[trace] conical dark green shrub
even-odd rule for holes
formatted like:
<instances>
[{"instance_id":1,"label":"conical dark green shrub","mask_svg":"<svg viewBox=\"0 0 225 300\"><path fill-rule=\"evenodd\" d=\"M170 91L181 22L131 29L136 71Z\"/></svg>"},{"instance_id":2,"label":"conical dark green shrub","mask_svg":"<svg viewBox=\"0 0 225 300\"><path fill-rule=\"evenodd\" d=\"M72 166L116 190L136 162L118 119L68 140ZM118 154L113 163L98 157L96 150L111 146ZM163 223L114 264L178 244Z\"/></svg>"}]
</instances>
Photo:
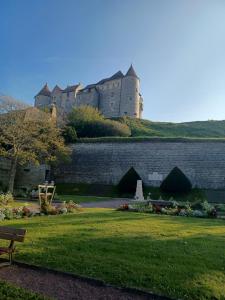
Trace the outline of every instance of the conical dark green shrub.
<instances>
[{"instance_id":1,"label":"conical dark green shrub","mask_svg":"<svg viewBox=\"0 0 225 300\"><path fill-rule=\"evenodd\" d=\"M133 194L136 192L137 180L141 180L141 178L134 168L133 167L129 169L127 173L123 176L118 185L118 189L121 194Z\"/></svg>"},{"instance_id":2,"label":"conical dark green shrub","mask_svg":"<svg viewBox=\"0 0 225 300\"><path fill-rule=\"evenodd\" d=\"M191 191L192 186L190 181L181 170L177 167L175 167L162 182L160 188L163 192L172 193L187 193Z\"/></svg>"}]
</instances>

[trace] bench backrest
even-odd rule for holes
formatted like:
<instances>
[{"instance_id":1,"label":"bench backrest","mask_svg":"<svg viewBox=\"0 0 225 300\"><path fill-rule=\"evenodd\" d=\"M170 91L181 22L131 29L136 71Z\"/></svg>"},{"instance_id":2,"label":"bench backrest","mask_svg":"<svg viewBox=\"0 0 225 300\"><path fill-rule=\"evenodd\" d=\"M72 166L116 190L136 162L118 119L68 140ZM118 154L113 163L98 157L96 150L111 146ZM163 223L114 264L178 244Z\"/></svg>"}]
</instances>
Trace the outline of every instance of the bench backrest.
<instances>
[{"instance_id":1,"label":"bench backrest","mask_svg":"<svg viewBox=\"0 0 225 300\"><path fill-rule=\"evenodd\" d=\"M0 239L2 239L14 241L23 242L25 237L26 231L25 229L20 229L3 226L0 226Z\"/></svg>"}]
</instances>

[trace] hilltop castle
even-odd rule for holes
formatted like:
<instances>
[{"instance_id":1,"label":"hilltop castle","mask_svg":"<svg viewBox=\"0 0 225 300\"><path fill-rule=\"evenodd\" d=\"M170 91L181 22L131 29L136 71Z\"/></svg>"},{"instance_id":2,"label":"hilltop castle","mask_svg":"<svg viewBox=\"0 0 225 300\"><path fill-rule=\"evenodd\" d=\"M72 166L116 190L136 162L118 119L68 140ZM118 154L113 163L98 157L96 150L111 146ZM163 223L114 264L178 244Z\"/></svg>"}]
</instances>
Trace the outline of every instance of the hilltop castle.
<instances>
[{"instance_id":1,"label":"hilltop castle","mask_svg":"<svg viewBox=\"0 0 225 300\"><path fill-rule=\"evenodd\" d=\"M80 84L75 85L62 89L57 84L51 92L47 85L47 83L35 97L35 107L42 108L51 107L54 103L60 115L65 115L69 113L73 107L78 107L84 105L90 105L100 110L104 116L108 118L126 116L137 118L142 118L143 100L140 91L140 81L132 65L131 65L125 76L120 70L112 76L101 80L95 84L91 84L84 87Z\"/></svg>"}]
</instances>

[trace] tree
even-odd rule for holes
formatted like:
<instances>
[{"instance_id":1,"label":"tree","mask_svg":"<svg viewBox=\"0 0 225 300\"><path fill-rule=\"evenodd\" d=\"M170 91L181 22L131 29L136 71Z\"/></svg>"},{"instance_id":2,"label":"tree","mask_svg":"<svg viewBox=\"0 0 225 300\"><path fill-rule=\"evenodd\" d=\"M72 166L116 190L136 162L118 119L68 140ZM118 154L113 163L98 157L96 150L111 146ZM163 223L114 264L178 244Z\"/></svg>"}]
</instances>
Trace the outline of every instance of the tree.
<instances>
[{"instance_id":1,"label":"tree","mask_svg":"<svg viewBox=\"0 0 225 300\"><path fill-rule=\"evenodd\" d=\"M4 95L0 94L0 114L6 113L17 110L25 109L29 106L21 101L15 99L9 96Z\"/></svg>"},{"instance_id":2,"label":"tree","mask_svg":"<svg viewBox=\"0 0 225 300\"><path fill-rule=\"evenodd\" d=\"M52 121L49 115L35 108L28 109L19 111L15 111L5 114L0 115L0 155L10 159L11 161L11 165L8 189L12 193L14 188L14 183L17 167L18 165L22 165L30 163L35 164L44 163L48 163L50 164L56 162L58 158L62 158L66 159L68 157L69 151L64 144L64 140L61 136L61 132Z\"/></svg>"},{"instance_id":3,"label":"tree","mask_svg":"<svg viewBox=\"0 0 225 300\"><path fill-rule=\"evenodd\" d=\"M168 175L163 181L161 184L160 189L165 192L170 193L187 193L191 191L192 186L190 181L181 170L177 167L175 167Z\"/></svg>"}]
</instances>

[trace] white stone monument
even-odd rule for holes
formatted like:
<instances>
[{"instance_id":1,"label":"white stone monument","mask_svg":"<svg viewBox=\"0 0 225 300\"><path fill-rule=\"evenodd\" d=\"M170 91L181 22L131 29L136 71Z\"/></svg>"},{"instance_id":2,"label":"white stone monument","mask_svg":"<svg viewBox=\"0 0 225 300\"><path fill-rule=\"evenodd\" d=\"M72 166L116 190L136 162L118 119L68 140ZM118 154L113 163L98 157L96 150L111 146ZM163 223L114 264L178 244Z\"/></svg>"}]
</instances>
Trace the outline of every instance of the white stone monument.
<instances>
[{"instance_id":1,"label":"white stone monument","mask_svg":"<svg viewBox=\"0 0 225 300\"><path fill-rule=\"evenodd\" d=\"M143 190L142 184L142 180L137 180L137 183L135 196L134 200L139 201L144 201Z\"/></svg>"}]
</instances>

